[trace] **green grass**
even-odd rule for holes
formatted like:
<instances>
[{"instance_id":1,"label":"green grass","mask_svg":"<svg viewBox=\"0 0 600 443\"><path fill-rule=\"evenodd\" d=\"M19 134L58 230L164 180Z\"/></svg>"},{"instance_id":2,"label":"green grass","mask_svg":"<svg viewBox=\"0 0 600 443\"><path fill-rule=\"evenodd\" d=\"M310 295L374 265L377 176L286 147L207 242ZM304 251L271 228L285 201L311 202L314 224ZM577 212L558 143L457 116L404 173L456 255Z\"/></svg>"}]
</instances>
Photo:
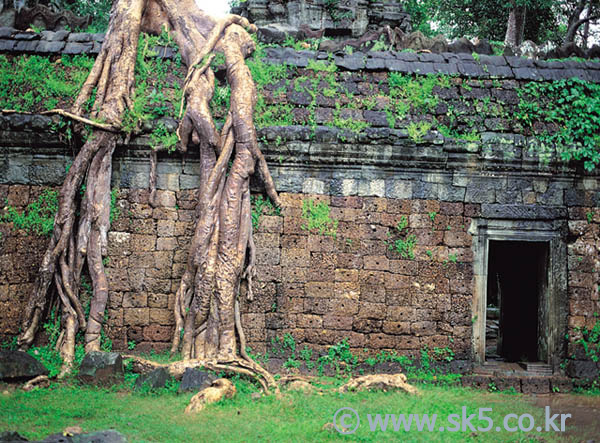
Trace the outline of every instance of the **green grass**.
<instances>
[{"instance_id":1,"label":"green grass","mask_svg":"<svg viewBox=\"0 0 600 443\"><path fill-rule=\"evenodd\" d=\"M26 392L18 391L0 393L0 430L15 430L30 439L39 439L51 433L61 432L67 426L79 425L86 431L114 428L126 435L130 441L372 441L390 440L413 441L532 441L536 437L543 437L545 441L560 441L560 433L484 432L392 432L370 432L366 414L385 413L437 413L440 420L453 413L461 413L462 406L467 406L469 413L476 412L476 408L493 408L491 415L495 427L507 413L530 414L542 424L544 410L527 402L522 396L477 391L461 388L419 386L422 395L415 398L399 392L366 392L341 394L329 390L322 394L287 393L279 400L272 396L255 400L251 396L255 386L237 380L238 395L233 399L208 406L206 410L194 416L185 416L183 412L193 393L179 395L169 392L161 395L66 385L54 385L49 389ZM357 410L361 418L361 425L356 434L344 437L334 431L322 430L324 424L331 423L336 410L346 406ZM472 420L474 427L486 425Z\"/></svg>"},{"instance_id":2,"label":"green grass","mask_svg":"<svg viewBox=\"0 0 600 443\"><path fill-rule=\"evenodd\" d=\"M4 55L0 55L0 108L21 111L45 110L70 103L77 94L86 78L94 62L93 58L86 56L76 56L72 57L65 55L61 57L60 62L54 61L49 57L34 55L10 58Z\"/></svg>"}]
</instances>

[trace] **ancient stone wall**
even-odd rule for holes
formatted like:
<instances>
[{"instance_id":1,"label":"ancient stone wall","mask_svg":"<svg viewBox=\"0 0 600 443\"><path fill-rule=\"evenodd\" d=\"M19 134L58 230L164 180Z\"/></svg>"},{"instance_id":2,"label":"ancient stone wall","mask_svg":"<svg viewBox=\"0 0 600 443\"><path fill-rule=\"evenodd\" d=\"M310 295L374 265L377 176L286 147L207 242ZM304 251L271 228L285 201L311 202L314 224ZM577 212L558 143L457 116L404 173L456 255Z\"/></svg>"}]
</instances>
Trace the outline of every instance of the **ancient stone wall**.
<instances>
[{"instance_id":1,"label":"ancient stone wall","mask_svg":"<svg viewBox=\"0 0 600 443\"><path fill-rule=\"evenodd\" d=\"M335 55L268 48L265 61L292 67L290 82L267 84L262 92L267 109L287 109L292 125L262 127L258 133L284 205L281 215L261 215L256 236L259 272L254 302L241 300L249 344L256 351L265 352L273 338L289 333L299 342L320 350L347 338L353 350L364 355L386 350L415 355L421 348L450 347L461 361L472 358L476 320L476 265L478 229L489 223L507 223L523 232L542 225L559 235L566 251L565 275L567 298L563 314L569 324L560 339L564 349L560 358L572 355L581 363L572 367L576 376L592 370L576 343L578 327L593 327L598 310L600 198L597 175L584 172L578 163L567 164L535 154L536 137L515 118L520 100L518 90L528 81L576 77L595 82L600 81L600 63L540 62L517 58L445 54L379 53ZM194 218L194 193L198 183L198 157L192 152L184 160L177 154L160 153L158 168L159 207L148 206L149 137L141 136L116 149L113 178L120 213L111 227L107 265L110 289L108 332L120 350L133 340L139 349L165 349L172 335L172 299L183 269ZM0 199L19 211L35 200L43 188L60 185L73 154L52 128L51 117L14 115L0 117ZM16 230L5 222L0 225L0 340L18 332L21 305L32 285L47 239ZM389 74L453 74L444 86L434 86L435 105L390 125ZM338 225L335 237L304 229L303 205L310 200L326 202ZM403 235L415 235L414 258L404 257L388 247L399 235L395 227L405 216L407 224ZM470 141L442 134L436 127L447 118L449 109L456 110L457 132L475 131L479 136ZM332 97L312 64L320 60L338 67L334 76L340 93ZM410 134L406 127L417 120L433 124L421 138ZM367 125L356 131L346 122L363 122ZM260 183L253 183L254 192L260 192ZM539 131L553 128L540 123Z\"/></svg>"},{"instance_id":2,"label":"ancient stone wall","mask_svg":"<svg viewBox=\"0 0 600 443\"><path fill-rule=\"evenodd\" d=\"M414 354L420 349L450 346L461 360L470 358L472 333L473 273L472 227L474 219L517 219L525 225L548 219L569 225L569 327L593 326L598 305L596 285L598 279L597 246L599 216L597 185L594 178L559 177L487 171L444 171L376 169L366 165L345 170L328 167L275 165L271 165L284 203L283 215L262 215L256 235L259 270L255 301L242 304L250 347L263 353L273 338L290 333L300 342L321 350L348 337L354 351L368 350L372 354L384 349ZM186 260L188 242L193 228L196 159L161 158L159 164L159 208L149 207L147 186L148 162L141 152L120 147L115 165L114 187L119 189L117 203L120 214L113 223L109 237L108 277L111 290L108 314L108 330L116 348L125 348L132 340L141 349L166 349L172 333L172 299ZM47 238L12 229L10 224L1 224L0 257L0 289L3 317L1 334L6 338L18 331L22 303L31 288ZM35 200L46 184L59 184L70 159L67 149L53 143L49 133L47 149L4 148L4 181L38 184L0 185L0 198L19 211ZM303 229L302 204L309 199L328 203L332 218L339 221L336 239ZM389 249L389 236L404 215L408 222L408 232L416 236L415 259L408 259ZM13 135L22 142L27 134L22 128ZM6 130L3 141L10 140Z\"/></svg>"},{"instance_id":3,"label":"ancient stone wall","mask_svg":"<svg viewBox=\"0 0 600 443\"><path fill-rule=\"evenodd\" d=\"M410 17L404 10L400 2L392 1L342 0L335 2L328 2L321 0L294 0L290 1L274 0L247 0L232 8L232 12L246 17L258 26L277 24L288 24L297 28L304 25L314 30L324 29L326 35L360 37L368 30L378 29L383 26L399 27L406 32L410 31Z\"/></svg>"}]
</instances>

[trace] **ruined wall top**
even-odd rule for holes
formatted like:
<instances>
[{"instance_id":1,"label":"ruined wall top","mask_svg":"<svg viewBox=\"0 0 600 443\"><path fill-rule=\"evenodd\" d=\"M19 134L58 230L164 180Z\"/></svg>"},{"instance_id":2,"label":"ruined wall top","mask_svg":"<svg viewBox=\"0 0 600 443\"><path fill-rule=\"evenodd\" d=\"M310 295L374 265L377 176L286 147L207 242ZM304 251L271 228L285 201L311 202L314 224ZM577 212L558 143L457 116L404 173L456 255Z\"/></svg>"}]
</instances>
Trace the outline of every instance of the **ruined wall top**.
<instances>
[{"instance_id":1,"label":"ruined wall top","mask_svg":"<svg viewBox=\"0 0 600 443\"><path fill-rule=\"evenodd\" d=\"M342 0L335 1L319 0L294 0L290 1L278 0L247 0L232 8L232 12L246 17L258 26L262 26L274 24L285 24L295 27L306 25L313 30L325 29L325 35L334 36L348 36L357 37L363 35L366 31L378 29L382 26L398 27L405 32L410 31L410 17L404 10L401 2L394 1Z\"/></svg>"}]
</instances>

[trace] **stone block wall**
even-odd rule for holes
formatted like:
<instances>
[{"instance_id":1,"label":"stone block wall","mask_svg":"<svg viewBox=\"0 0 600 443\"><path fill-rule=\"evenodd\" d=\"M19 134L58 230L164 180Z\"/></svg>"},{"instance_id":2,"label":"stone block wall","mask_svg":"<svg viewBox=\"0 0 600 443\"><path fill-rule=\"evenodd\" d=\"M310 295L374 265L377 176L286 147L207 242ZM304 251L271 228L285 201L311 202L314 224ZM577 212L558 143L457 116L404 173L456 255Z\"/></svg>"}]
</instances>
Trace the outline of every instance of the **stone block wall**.
<instances>
[{"instance_id":1,"label":"stone block wall","mask_svg":"<svg viewBox=\"0 0 600 443\"><path fill-rule=\"evenodd\" d=\"M577 328L594 326L600 307L598 292L600 273L599 251L600 195L597 173L583 173L578 164L565 164L552 159L546 164L528 149L536 139L512 117L518 109L518 88L526 82L575 77L600 82L600 63L542 62L514 58L445 54L381 53L335 55L332 61L338 68L335 79L344 92L335 97L344 107L337 116L336 100L323 94L326 86L317 88L314 101L306 89L320 72L308 68L309 60L331 62L327 54L269 47L265 62L291 65L291 73L304 81L266 85L262 92L267 107L288 106L294 125L263 127L257 132L284 204L282 216L262 216L256 234L259 273L253 303L242 298L243 319L251 348L264 353L273 339L290 332L297 342L321 350L347 337L353 350L373 354L385 349L413 355L424 347L451 347L458 358L471 358L473 335L476 237L478 226L488 221L509 221L519 229L547 223L560 233L566 248L567 323L564 356L573 356L573 375L590 371L589 359L576 343L580 335ZM118 146L114 159L112 187L117 188L120 214L111 227L107 265L110 290L107 328L117 350L134 341L141 350L168 348L173 330L172 303L185 264L195 213L195 190L198 185L198 157L190 151L183 164L181 156L159 153L158 173L159 207L148 206L149 138L143 135ZM0 115L0 201L21 211L45 188L60 185L73 154L52 128L52 119L46 116ZM14 229L7 223L0 223L0 341L18 333L23 303L31 290L47 239ZM446 88L435 87L437 106L390 126L386 117L389 73L412 74L454 74ZM409 136L405 126L416 119L443 125L449 108L456 110L458 132L477 131L481 139L467 143L431 130L418 142ZM326 202L339 225L335 238L303 230L302 205L308 198ZM408 233L416 236L415 259L406 259L389 249L388 242L396 236L395 227L403 215L408 221ZM358 133L335 125L336 118L365 122L369 125ZM502 107L502 117L486 115L486 109ZM59 37L49 34L36 41ZM263 189L256 181L253 192Z\"/></svg>"},{"instance_id":2,"label":"stone block wall","mask_svg":"<svg viewBox=\"0 0 600 443\"><path fill-rule=\"evenodd\" d=\"M29 295L33 289L36 274L48 241L47 237L32 235L24 230L16 230L9 224L0 222L0 342L7 340L19 332L21 325L21 315ZM24 185L10 185L0 184L0 201L3 209L8 204L21 213L28 204L36 200L44 187Z\"/></svg>"},{"instance_id":3,"label":"stone block wall","mask_svg":"<svg viewBox=\"0 0 600 443\"><path fill-rule=\"evenodd\" d=\"M255 301L249 302L242 296L242 313L249 346L263 353L272 339L290 333L300 342L321 350L346 338L357 352L366 348L375 353L383 349L414 353L426 345L431 348L451 345L460 356L467 357L470 340L470 312L469 289L472 283L470 237L467 233L471 216L479 211L479 206L426 200L402 200L371 197L353 197L282 193L283 216L262 216L256 234L258 274L255 284ZM158 191L159 206L153 209L148 203L148 191L144 189L120 189L117 204L121 212L109 232L107 271L110 290L108 309L108 333L117 349L125 349L130 341L137 343L137 350L166 350L173 333L173 299L187 260L187 247L193 231L194 191ZM18 332L23 303L31 290L47 240L2 223L0 295L4 315L0 332L5 338ZM339 221L336 239L303 229L302 204L305 199L326 202L331 208L331 217ZM410 232L416 234L415 260L405 259L388 247L388 237L403 215L408 219ZM1 185L0 192L19 211L37 198L43 186Z\"/></svg>"},{"instance_id":4,"label":"stone block wall","mask_svg":"<svg viewBox=\"0 0 600 443\"><path fill-rule=\"evenodd\" d=\"M514 217L514 205L450 202L437 199L375 197L367 191L360 195L294 193L282 192L283 211L281 216L262 216L256 233L258 276L255 282L255 301L247 302L242 294L242 314L249 344L256 352L264 352L275 338L289 333L301 344L322 350L346 338L355 352L365 356L385 350L413 355L423 348L450 347L458 358L469 359L471 350L473 290L474 285L472 231L473 221L493 217ZM113 223L109 237L107 272L110 290L107 329L116 349L126 349L128 342L134 341L140 350L165 350L173 333L173 298L185 265L187 249L193 228L195 198L193 189L158 190L159 207L149 207L147 189L120 187L117 201L120 214ZM599 279L598 236L600 213L595 191L580 190L581 198L563 213L568 226L569 333L571 337L569 350L585 368L587 358L575 343L577 327L593 327L600 304L597 288ZM5 223L0 225L0 301L3 314L0 333L5 340L18 332L23 304L32 288L47 238L17 230ZM331 217L339 222L336 238L303 229L302 205L305 200L323 201L329 204ZM36 199L44 186L0 185L0 197L19 211ZM403 216L408 220L408 233L416 235L415 259L404 258L389 248L390 235L395 238L395 227ZM547 196L550 180L537 178L516 192L533 193L539 200ZM544 213L541 206L530 206L529 222L558 215L554 212ZM466 193L481 186L479 180L465 181ZM286 168L276 169L281 182Z\"/></svg>"}]
</instances>

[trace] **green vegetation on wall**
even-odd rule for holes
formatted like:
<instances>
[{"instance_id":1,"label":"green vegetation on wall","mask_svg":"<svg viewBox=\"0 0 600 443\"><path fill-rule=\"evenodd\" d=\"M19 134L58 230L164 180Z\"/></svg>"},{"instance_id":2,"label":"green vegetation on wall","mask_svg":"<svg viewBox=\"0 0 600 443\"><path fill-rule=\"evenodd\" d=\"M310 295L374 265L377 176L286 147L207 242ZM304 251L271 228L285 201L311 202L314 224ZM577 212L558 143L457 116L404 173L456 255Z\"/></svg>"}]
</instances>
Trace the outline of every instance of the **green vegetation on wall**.
<instances>
[{"instance_id":1,"label":"green vegetation on wall","mask_svg":"<svg viewBox=\"0 0 600 443\"><path fill-rule=\"evenodd\" d=\"M30 233L34 233L40 235L50 236L53 230L55 213L58 211L58 191L46 189L40 195L36 201L28 205L23 212L19 212L14 206L5 206L5 214L0 217L0 222L13 223L14 229L23 229Z\"/></svg>"},{"instance_id":2,"label":"green vegetation on wall","mask_svg":"<svg viewBox=\"0 0 600 443\"><path fill-rule=\"evenodd\" d=\"M580 337L574 342L582 347L586 356L587 357L594 362L600 362L600 325L599 314L595 311L594 316L596 320L592 328L583 327L581 328L575 328L575 331L580 334Z\"/></svg>"},{"instance_id":3,"label":"green vegetation on wall","mask_svg":"<svg viewBox=\"0 0 600 443\"><path fill-rule=\"evenodd\" d=\"M394 251L399 254L402 258L409 259L415 259L414 249L416 245L416 236L413 234L408 234L408 220L406 216L402 216L396 226L394 234L388 232L388 236L389 240L385 242L388 246L389 250Z\"/></svg>"},{"instance_id":4,"label":"green vegetation on wall","mask_svg":"<svg viewBox=\"0 0 600 443\"><path fill-rule=\"evenodd\" d=\"M159 36L140 35L135 70L135 80L136 86L132 99L133 105L126 110L123 116L123 130L128 133L137 132L146 122L154 122L151 138L151 148L156 149L161 148L173 153L178 140L174 128L168 128L164 122L156 120L166 117L178 119L181 113L182 93L181 83L184 75L179 53L172 61L158 56L154 48L161 46L177 49L176 45L165 29Z\"/></svg>"},{"instance_id":5,"label":"green vegetation on wall","mask_svg":"<svg viewBox=\"0 0 600 443\"><path fill-rule=\"evenodd\" d=\"M9 58L4 55L0 55L0 108L21 111L40 111L52 109L61 106L68 107L80 89L94 63L94 58L83 55L73 56L63 55L60 59L53 61L48 57L33 55Z\"/></svg>"},{"instance_id":6,"label":"green vegetation on wall","mask_svg":"<svg viewBox=\"0 0 600 443\"><path fill-rule=\"evenodd\" d=\"M338 220L331 218L329 205L325 202L316 202L310 199L303 200L302 217L305 223L302 224L302 229L310 231L315 231L322 235L326 235L335 238L337 237Z\"/></svg>"},{"instance_id":7,"label":"green vegetation on wall","mask_svg":"<svg viewBox=\"0 0 600 443\"><path fill-rule=\"evenodd\" d=\"M256 128L302 124L310 127L313 137L318 123L342 129L338 136L342 142L363 132L372 125L364 119L356 117L364 110L384 111L390 128L403 129L413 142L421 144L432 130L476 150L483 131L512 132L520 128L533 137L533 149L542 160L548 159L556 152L563 161L581 161L587 170L593 170L600 161L600 85L573 78L547 82L531 82L523 84L517 91L520 97L516 112L498 96L468 94L475 88L496 89L503 89L503 83L498 79L484 80L469 80L443 75L413 75L391 72L385 77L380 77L378 87L365 73L352 73L352 77L362 76L363 87L371 88L373 95L362 93L357 97L347 89L346 82L351 73L339 72L331 57L326 60L309 60L305 70L283 64L265 63L267 45L258 43L256 51L247 63L257 87ZM152 147L173 151L177 143L175 124L181 115L183 68L180 54L168 33L164 31L160 36L141 35L136 66L136 87L131 106L123 115L123 130L129 134L152 126L150 141ZM58 107L68 109L95 60L87 56L48 56L26 55L15 57L0 55L0 108L31 112L42 111ZM216 80L211 110L217 120L224 121L230 100L230 88ZM58 117L52 128L70 137L70 123ZM172 47L177 55L171 60L162 58L155 48ZM211 64L216 73L223 69L224 57L218 52ZM307 104L298 106L289 94L298 94ZM293 47L300 49L313 43L293 41ZM487 121L471 118L473 109ZM460 94L443 92L450 88L457 88ZM87 108L93 103L93 93Z\"/></svg>"},{"instance_id":8,"label":"green vegetation on wall","mask_svg":"<svg viewBox=\"0 0 600 443\"><path fill-rule=\"evenodd\" d=\"M260 224L260 220L263 215L271 216L272 215L281 215L281 209L275 206L269 198L264 198L261 194L256 196L251 196L251 201L252 209L251 213L252 223L254 230L258 229Z\"/></svg>"},{"instance_id":9,"label":"green vegetation on wall","mask_svg":"<svg viewBox=\"0 0 600 443\"><path fill-rule=\"evenodd\" d=\"M516 116L528 130L534 134L538 142L535 148L540 154L549 154L556 151L564 161L576 160L582 161L586 170L591 171L600 163L600 85L574 78L549 82L531 82L526 84L518 91L520 96L519 111ZM536 129L536 122L545 123L545 127L540 131Z\"/></svg>"}]
</instances>

